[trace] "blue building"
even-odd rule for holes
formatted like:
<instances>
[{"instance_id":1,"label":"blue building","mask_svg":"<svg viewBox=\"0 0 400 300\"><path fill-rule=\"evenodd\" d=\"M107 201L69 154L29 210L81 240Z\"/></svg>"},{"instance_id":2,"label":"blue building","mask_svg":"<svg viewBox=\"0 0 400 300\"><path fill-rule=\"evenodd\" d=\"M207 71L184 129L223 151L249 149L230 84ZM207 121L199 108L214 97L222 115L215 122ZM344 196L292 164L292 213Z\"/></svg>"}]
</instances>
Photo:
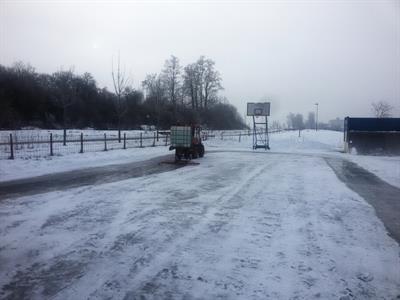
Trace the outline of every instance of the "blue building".
<instances>
[{"instance_id":1,"label":"blue building","mask_svg":"<svg viewBox=\"0 0 400 300\"><path fill-rule=\"evenodd\" d=\"M400 118L356 118L346 117L344 121L344 136L345 152L351 152L355 149L357 153L362 154L400 155Z\"/></svg>"}]
</instances>

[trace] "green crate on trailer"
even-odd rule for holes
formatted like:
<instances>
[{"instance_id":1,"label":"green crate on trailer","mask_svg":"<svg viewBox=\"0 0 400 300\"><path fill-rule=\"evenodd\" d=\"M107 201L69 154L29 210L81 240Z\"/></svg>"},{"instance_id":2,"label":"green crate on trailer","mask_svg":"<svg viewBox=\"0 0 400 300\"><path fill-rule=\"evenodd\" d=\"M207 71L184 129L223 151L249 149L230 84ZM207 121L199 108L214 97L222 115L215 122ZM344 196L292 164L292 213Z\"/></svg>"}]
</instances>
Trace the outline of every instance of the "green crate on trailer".
<instances>
[{"instance_id":1,"label":"green crate on trailer","mask_svg":"<svg viewBox=\"0 0 400 300\"><path fill-rule=\"evenodd\" d=\"M191 146L191 138L192 140L191 131L191 127L189 126L172 126L171 129L171 146L175 147L175 148L179 147L183 147L188 148Z\"/></svg>"}]
</instances>

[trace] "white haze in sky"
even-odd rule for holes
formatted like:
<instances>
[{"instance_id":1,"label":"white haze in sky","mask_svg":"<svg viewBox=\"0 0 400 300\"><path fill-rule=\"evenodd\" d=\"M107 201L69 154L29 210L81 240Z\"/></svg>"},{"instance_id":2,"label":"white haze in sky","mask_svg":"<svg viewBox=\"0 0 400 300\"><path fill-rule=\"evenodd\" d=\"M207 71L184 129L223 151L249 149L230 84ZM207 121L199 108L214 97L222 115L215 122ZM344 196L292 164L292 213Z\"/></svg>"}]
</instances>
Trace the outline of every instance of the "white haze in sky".
<instances>
[{"instance_id":1,"label":"white haze in sky","mask_svg":"<svg viewBox=\"0 0 400 300\"><path fill-rule=\"evenodd\" d=\"M139 89L146 74L160 71L166 59L172 54L178 57L182 66L194 61L202 54L214 60L222 76L224 89L222 93L244 115L246 102L268 99L272 102L272 118L284 121L289 112L307 113L315 110L315 102L319 102L320 120L327 121L336 117L355 116L371 116L371 102L385 100L395 107L394 116L400 117L400 1L220 1L21 1L0 1L0 63L8 66L17 61L29 62L39 72L51 73L60 69L68 69L73 65L76 73L91 72L100 86L106 86L111 90L111 62L120 52L121 60L131 74L135 87Z\"/></svg>"}]
</instances>

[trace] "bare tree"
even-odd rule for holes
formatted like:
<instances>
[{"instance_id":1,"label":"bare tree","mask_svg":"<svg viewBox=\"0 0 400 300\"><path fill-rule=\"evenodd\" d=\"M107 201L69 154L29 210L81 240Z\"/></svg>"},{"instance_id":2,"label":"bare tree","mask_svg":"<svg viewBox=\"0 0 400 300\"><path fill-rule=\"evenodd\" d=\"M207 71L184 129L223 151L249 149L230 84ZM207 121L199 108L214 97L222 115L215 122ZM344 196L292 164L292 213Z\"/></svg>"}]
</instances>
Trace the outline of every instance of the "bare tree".
<instances>
[{"instance_id":1,"label":"bare tree","mask_svg":"<svg viewBox=\"0 0 400 300\"><path fill-rule=\"evenodd\" d=\"M160 117L162 105L164 104L165 94L166 93L164 87L161 76L156 74L149 74L149 76L148 74L143 82L142 80L142 85L146 92L146 97L149 98L153 99L155 107L156 118L157 124L157 128L159 127Z\"/></svg>"},{"instance_id":2,"label":"bare tree","mask_svg":"<svg viewBox=\"0 0 400 300\"><path fill-rule=\"evenodd\" d=\"M23 76L27 74L31 74L34 75L35 73L35 68L30 65L29 63L25 63L21 61L16 61L18 62L13 63L12 68L17 75L19 76Z\"/></svg>"},{"instance_id":3,"label":"bare tree","mask_svg":"<svg viewBox=\"0 0 400 300\"><path fill-rule=\"evenodd\" d=\"M169 101L173 104L175 111L180 88L180 76L181 68L179 64L179 59L172 55L170 59L166 60L164 68L162 72L162 78L168 95Z\"/></svg>"},{"instance_id":4,"label":"bare tree","mask_svg":"<svg viewBox=\"0 0 400 300\"><path fill-rule=\"evenodd\" d=\"M214 96L218 91L222 89L221 80L221 78L219 72L214 69L215 62L214 61L210 59L206 59L205 62L204 75L203 79L204 83L203 85L204 89L204 108L207 109L210 97Z\"/></svg>"},{"instance_id":5,"label":"bare tree","mask_svg":"<svg viewBox=\"0 0 400 300\"><path fill-rule=\"evenodd\" d=\"M379 118L383 118L390 117L393 109L393 106L392 106L388 103L384 101L380 101L376 103L372 103L372 111L375 117Z\"/></svg>"},{"instance_id":6,"label":"bare tree","mask_svg":"<svg viewBox=\"0 0 400 300\"><path fill-rule=\"evenodd\" d=\"M205 62L205 58L206 57L202 56L197 60L196 64L196 68L197 72L196 73L198 89L198 99L200 108L203 108L204 102L204 91L203 93L204 85L204 81L205 67L206 69Z\"/></svg>"},{"instance_id":7,"label":"bare tree","mask_svg":"<svg viewBox=\"0 0 400 300\"><path fill-rule=\"evenodd\" d=\"M145 79L146 80L142 81L142 85L145 90L147 94L147 97L150 97L155 99L157 105L161 105L164 97L165 95L165 90L163 85L161 76L156 74L148 74Z\"/></svg>"},{"instance_id":8,"label":"bare tree","mask_svg":"<svg viewBox=\"0 0 400 300\"><path fill-rule=\"evenodd\" d=\"M116 108L117 117L118 125L118 137L120 143L121 141L121 120L123 116L126 111L125 99L124 94L126 89L131 85L131 81L129 77L125 73L125 68L121 71L120 60L120 54L118 54L118 59L116 69L115 71L114 62L112 59L112 77L113 81L114 91L117 97Z\"/></svg>"},{"instance_id":9,"label":"bare tree","mask_svg":"<svg viewBox=\"0 0 400 300\"><path fill-rule=\"evenodd\" d=\"M63 120L63 124L64 130L68 125L68 116L67 112L68 108L72 105L73 101L76 96L77 90L75 82L75 78L73 66L67 71L61 70L52 74L54 83L54 87L56 91L56 101L62 110Z\"/></svg>"},{"instance_id":10,"label":"bare tree","mask_svg":"<svg viewBox=\"0 0 400 300\"><path fill-rule=\"evenodd\" d=\"M308 118L306 122L306 128L310 129L314 129L316 126L316 122L315 113L313 112L309 112L308 114Z\"/></svg>"},{"instance_id":11,"label":"bare tree","mask_svg":"<svg viewBox=\"0 0 400 300\"><path fill-rule=\"evenodd\" d=\"M190 99L190 101L192 109L196 109L197 110L199 106L198 103L198 88L199 90L198 81L198 77L196 65L195 63L187 65L184 69L183 79L183 85L184 93L186 93Z\"/></svg>"},{"instance_id":12,"label":"bare tree","mask_svg":"<svg viewBox=\"0 0 400 300\"><path fill-rule=\"evenodd\" d=\"M303 116L302 114L296 114L290 113L287 117L287 122L288 128L293 129L300 130L304 129L304 125Z\"/></svg>"},{"instance_id":13,"label":"bare tree","mask_svg":"<svg viewBox=\"0 0 400 300\"><path fill-rule=\"evenodd\" d=\"M271 129L274 131L279 131L283 128L282 127L279 121L275 120L272 122Z\"/></svg>"},{"instance_id":14,"label":"bare tree","mask_svg":"<svg viewBox=\"0 0 400 300\"><path fill-rule=\"evenodd\" d=\"M221 78L219 72L214 69L215 62L210 59L207 59L202 55L196 62L188 65L184 69L184 92L189 96L191 103L192 108L197 110L203 108L207 109L210 103L215 102L215 99L217 99L217 92L222 89L221 82Z\"/></svg>"}]
</instances>

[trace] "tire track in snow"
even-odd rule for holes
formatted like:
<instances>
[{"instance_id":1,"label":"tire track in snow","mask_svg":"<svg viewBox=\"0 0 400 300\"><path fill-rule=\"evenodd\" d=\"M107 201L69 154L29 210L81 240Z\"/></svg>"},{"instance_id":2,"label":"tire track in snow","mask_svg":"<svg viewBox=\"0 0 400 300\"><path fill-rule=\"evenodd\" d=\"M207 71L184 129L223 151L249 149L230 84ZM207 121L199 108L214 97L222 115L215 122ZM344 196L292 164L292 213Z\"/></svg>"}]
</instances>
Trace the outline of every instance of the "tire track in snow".
<instances>
[{"instance_id":1,"label":"tire track in snow","mask_svg":"<svg viewBox=\"0 0 400 300\"><path fill-rule=\"evenodd\" d=\"M171 216L168 211L172 208L163 207L165 202L169 202L169 199L165 199L154 207L149 211L147 210L134 215L134 223L129 223L130 228L136 228L132 231L139 239L141 235L144 243L140 243L140 248L143 248L143 252L137 252L135 248L133 253L128 252L129 245L124 245L125 249L121 252L115 253L110 248L118 237L112 234L107 237L108 234L97 242L94 250L99 251L101 248L101 256L96 256L89 262L85 274L93 274L100 264L102 267L102 282L90 275L80 278L77 286L74 286L78 291L90 298L97 298L111 291L113 296L117 292L118 288L112 286L112 279L117 275L120 281L117 286L121 285L131 287L132 281L137 282L136 273L143 273L144 268L150 264L157 267L157 263L153 263L153 259L162 260L162 252L166 258L170 252L184 244L187 239L193 235L197 227L199 231L207 227L208 220L213 220L212 216L220 209L217 207L229 199L229 195L235 195L236 191L239 190L268 166L264 165L251 171L246 175L247 180L243 181L232 191L212 201L201 201L200 205L204 212L199 215L195 214L189 226L181 226L179 219L175 219L176 213L176 208L173 208ZM154 230L162 231L158 224L153 222L154 217L158 218L160 209L167 212L166 218L172 217L171 221L166 228L168 235L160 240L160 233ZM122 208L118 217L114 218L113 225L109 225L110 229L115 230L125 223L124 228L128 225L126 220L129 209ZM81 297L81 294L75 294L70 291L55 296L56 299L64 299L67 294L69 299L74 299L75 295ZM115 275L115 264L122 264L119 273ZM195 178L197 173L188 173L192 175L184 180L190 182L192 177ZM184 176L190 170L182 169L180 176ZM80 248L84 248L90 250L90 248L84 247L87 243L79 242ZM182 237L182 230L186 230L186 237L181 243ZM221 176L221 170L215 169L215 176ZM82 289L82 286L98 287L95 289ZM206 188L206 192L210 192L209 187L204 187L200 183L201 189ZM156 180L153 177L152 183L156 184ZM233 177L228 172L230 181ZM174 177L180 177L176 173ZM224 177L224 182L226 185L226 180ZM139 229L135 225L140 225ZM193 214L192 210L188 213ZM167 244L171 245L166 248Z\"/></svg>"},{"instance_id":2,"label":"tire track in snow","mask_svg":"<svg viewBox=\"0 0 400 300\"><path fill-rule=\"evenodd\" d=\"M142 268L131 277L135 284L130 289L134 291L141 291L149 280L153 279L162 270L169 264L171 253L176 253L177 249L182 249L188 242L208 227L209 223L213 221L216 217L216 214L219 210L221 205L228 202L249 185L251 181L265 171L265 170L269 165L263 165L258 167L249 174L245 180L244 180L229 193L219 198L217 202L218 206L211 207L203 217L200 223L196 224L195 228L193 228L188 232L186 234L182 235L167 247L163 248L162 252L152 258L148 263L148 265Z\"/></svg>"}]
</instances>

